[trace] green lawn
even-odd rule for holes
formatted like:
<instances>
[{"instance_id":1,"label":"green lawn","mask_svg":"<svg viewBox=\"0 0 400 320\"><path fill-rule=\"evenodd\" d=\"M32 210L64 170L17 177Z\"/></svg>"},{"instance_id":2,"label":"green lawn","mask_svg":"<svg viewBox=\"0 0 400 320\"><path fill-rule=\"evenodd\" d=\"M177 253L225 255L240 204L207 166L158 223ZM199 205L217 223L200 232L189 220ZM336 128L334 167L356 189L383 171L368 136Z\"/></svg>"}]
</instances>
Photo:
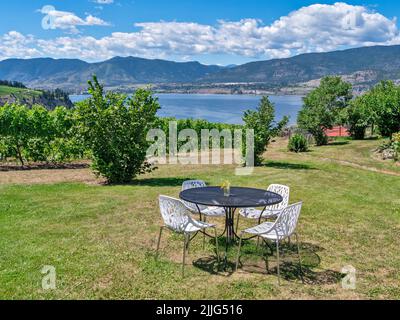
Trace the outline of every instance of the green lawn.
<instances>
[{"instance_id":1,"label":"green lawn","mask_svg":"<svg viewBox=\"0 0 400 320\"><path fill-rule=\"evenodd\" d=\"M156 172L142 177L135 184L127 186L105 186L92 181L80 182L79 175L65 183L52 183L53 176L72 175L71 171L0 172L0 298L7 299L94 299L98 298L117 299L289 299L352 299L378 298L400 299L400 176L370 171L371 167L400 173L398 166L371 158L371 150L382 142L372 140L317 148L306 154L288 154L280 141L266 155L268 165L256 169L254 175L247 177L234 176L234 166L162 166ZM270 257L270 273L266 272L263 258L254 254L255 246L249 242L244 248L244 268L235 273L218 269L213 254L213 242L209 242L203 251L201 237L195 239L189 256L185 280L181 276L182 238L165 232L160 260L155 259L155 246L161 220L157 200L159 194L178 196L182 181L193 178L206 180L210 185L218 185L227 178L235 185L265 188L271 183L282 183L291 186L291 202L305 201L299 224L299 232L305 272L305 285L301 282L295 262L295 252L291 246L286 246L286 264L282 266L284 281L278 287L274 257ZM57 271L57 289L53 291L41 290L41 268L45 265L54 265ZM347 265L353 265L357 271L357 285L355 290L341 289L341 269ZM35 183L26 181L26 176L40 175L42 182L48 174L48 182ZM326 161L329 157L362 165L355 167L339 161ZM232 248L230 259L233 263L236 248ZM242 221L241 229L252 223ZM220 230L223 225L217 220Z\"/></svg>"}]
</instances>

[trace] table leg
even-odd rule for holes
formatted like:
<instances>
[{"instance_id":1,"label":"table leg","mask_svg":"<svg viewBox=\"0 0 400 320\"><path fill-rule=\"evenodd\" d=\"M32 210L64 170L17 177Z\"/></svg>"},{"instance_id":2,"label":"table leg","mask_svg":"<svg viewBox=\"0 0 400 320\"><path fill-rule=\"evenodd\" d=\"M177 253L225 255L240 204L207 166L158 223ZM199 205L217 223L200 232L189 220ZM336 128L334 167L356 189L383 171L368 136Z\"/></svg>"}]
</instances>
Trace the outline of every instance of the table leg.
<instances>
[{"instance_id":1,"label":"table leg","mask_svg":"<svg viewBox=\"0 0 400 320\"><path fill-rule=\"evenodd\" d=\"M234 228L234 209L230 208L228 208L226 214L227 217L226 222L226 232L227 244L232 244L235 239Z\"/></svg>"},{"instance_id":2,"label":"table leg","mask_svg":"<svg viewBox=\"0 0 400 320\"><path fill-rule=\"evenodd\" d=\"M226 230L225 234L226 238L225 262L225 268L226 268L228 260L228 254L229 246L233 244L236 240L236 236L234 230L234 216L236 209L232 208L225 208L226 216L226 224L225 228Z\"/></svg>"}]
</instances>

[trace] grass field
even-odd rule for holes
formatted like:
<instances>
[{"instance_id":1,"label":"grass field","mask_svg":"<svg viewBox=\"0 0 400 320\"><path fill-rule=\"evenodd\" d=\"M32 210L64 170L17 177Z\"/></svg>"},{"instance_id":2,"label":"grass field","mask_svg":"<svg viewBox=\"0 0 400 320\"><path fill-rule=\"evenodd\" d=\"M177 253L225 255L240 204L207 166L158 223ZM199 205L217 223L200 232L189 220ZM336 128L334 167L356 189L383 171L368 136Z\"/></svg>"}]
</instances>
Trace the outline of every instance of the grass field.
<instances>
[{"instance_id":1,"label":"grass field","mask_svg":"<svg viewBox=\"0 0 400 320\"><path fill-rule=\"evenodd\" d=\"M104 186L87 169L73 170L40 170L0 173L0 299L194 299L400 299L400 167L391 162L383 162L374 157L372 150L380 144L379 140L362 141L341 141L326 147L313 148L309 153L296 155L286 152L284 140L274 143L266 154L266 165L256 169L252 177L234 176L234 166L162 166L153 173L142 177L132 185L120 186ZM278 287L274 257L270 257L270 272L266 272L263 258L255 254L255 245L250 243L245 244L243 260L245 266L236 273L219 269L215 261L212 241L202 250L202 237L194 239L187 264L185 280L181 276L182 238L165 232L162 244L162 252L159 260L155 259L156 241L161 220L157 200L158 195L163 194L178 197L182 181L188 179L202 179L211 185L218 185L228 178L234 185L265 188L272 183L282 183L291 186L291 203L303 200L304 205L298 228L305 272L303 285L298 274L295 251L288 244L285 248L282 285ZM57 289L53 291L41 290L41 268L45 265L55 266L57 273ZM356 290L346 290L341 287L342 267L352 265L357 271ZM237 249L233 248L228 257L232 263ZM254 223L242 220L241 229ZM221 229L221 221L216 221Z\"/></svg>"},{"instance_id":2,"label":"grass field","mask_svg":"<svg viewBox=\"0 0 400 320\"><path fill-rule=\"evenodd\" d=\"M20 98L33 95L36 96L38 96L42 94L40 91L28 89L18 88L13 87L5 86L0 85L0 97L4 95L9 95L13 94L14 95L18 98Z\"/></svg>"}]
</instances>

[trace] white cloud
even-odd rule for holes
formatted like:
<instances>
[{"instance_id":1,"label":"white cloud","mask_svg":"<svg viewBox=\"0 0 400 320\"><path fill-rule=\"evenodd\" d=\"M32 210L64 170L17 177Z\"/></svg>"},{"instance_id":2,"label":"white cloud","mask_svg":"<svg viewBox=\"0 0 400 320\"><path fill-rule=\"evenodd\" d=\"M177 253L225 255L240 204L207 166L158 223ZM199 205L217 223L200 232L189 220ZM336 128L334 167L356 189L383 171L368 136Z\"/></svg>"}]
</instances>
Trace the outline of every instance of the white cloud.
<instances>
[{"instance_id":1,"label":"white cloud","mask_svg":"<svg viewBox=\"0 0 400 320\"><path fill-rule=\"evenodd\" d=\"M139 30L135 32L116 32L101 38L80 35L59 37L54 39L38 39L20 34L12 36L11 32L5 36L9 44L6 51L0 50L0 58L29 56L45 56L78 58L94 61L105 59L118 55L123 56L132 55L153 58L164 58L180 56L186 60L193 56L212 54L236 55L259 59L280 58L308 52L320 52L359 46L400 44L399 32L396 19L390 19L363 6L355 6L342 3L336 3L332 5L317 4L301 8L292 12L269 25L264 25L261 20L245 19L238 21L218 21L215 26L188 22L150 22L134 24ZM57 28L71 30L81 25L106 25L107 23L97 17L87 16L84 20L69 12L54 11ZM3 45L4 39L0 44L1 50Z\"/></svg>"},{"instance_id":2,"label":"white cloud","mask_svg":"<svg viewBox=\"0 0 400 320\"><path fill-rule=\"evenodd\" d=\"M42 52L36 47L36 42L35 38L31 35L25 36L18 32L14 31L10 31L2 36L0 36L0 59L11 58L31 58L41 56Z\"/></svg>"},{"instance_id":3,"label":"white cloud","mask_svg":"<svg viewBox=\"0 0 400 320\"><path fill-rule=\"evenodd\" d=\"M92 0L93 2L104 5L105 4L113 4L114 2L114 0Z\"/></svg>"},{"instance_id":4,"label":"white cloud","mask_svg":"<svg viewBox=\"0 0 400 320\"><path fill-rule=\"evenodd\" d=\"M88 15L84 18L79 17L72 12L62 11L57 10L51 6L44 6L39 12L45 15L42 22L42 26L46 29L59 29L66 30L72 33L77 33L79 32L77 27L82 26L107 26L111 24L97 17L91 16L93 15Z\"/></svg>"}]
</instances>

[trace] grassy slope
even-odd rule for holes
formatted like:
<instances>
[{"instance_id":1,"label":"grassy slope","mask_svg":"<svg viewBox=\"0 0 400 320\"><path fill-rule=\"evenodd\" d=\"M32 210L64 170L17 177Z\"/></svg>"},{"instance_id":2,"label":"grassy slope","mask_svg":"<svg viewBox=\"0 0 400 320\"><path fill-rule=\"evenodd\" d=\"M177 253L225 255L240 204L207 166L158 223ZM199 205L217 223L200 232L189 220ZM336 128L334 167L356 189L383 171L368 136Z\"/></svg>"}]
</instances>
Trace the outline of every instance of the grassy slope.
<instances>
[{"instance_id":1,"label":"grassy slope","mask_svg":"<svg viewBox=\"0 0 400 320\"><path fill-rule=\"evenodd\" d=\"M268 166L256 169L254 175L247 177L234 176L232 166L165 166L130 186L103 186L78 183L15 185L2 183L5 173L0 173L0 298L116 298L198 298L202 299L235 298L267 299L272 298L400 298L399 280L400 178L323 160L333 152L373 165L369 156L361 150L371 149L373 142L350 142L358 147L349 153L349 144L319 148L306 155L289 154L282 150L282 144L277 144L268 154ZM188 261L187 278L181 280L181 237L165 234L162 244L163 251L159 263L154 258L154 248L161 219L157 205L158 194L178 195L182 181L191 178L205 179L210 184L220 184L221 180L229 179L236 185L264 188L271 183L285 183L292 188L291 202L304 200L304 208L299 225L307 284L303 285L298 279L296 268L289 264L284 267L283 275L287 280L279 288L274 271L274 258L270 258L271 274L265 274L263 260L254 254L254 245L245 245L244 270L234 274L218 272L214 264L211 242L203 252L201 237L194 240ZM42 291L40 270L43 265L56 265L58 277L57 290L48 292ZM357 290L342 290L339 279L342 267L349 264L357 268ZM296 257L289 249L287 258ZM234 250L229 259L233 261ZM374 162L378 167L384 164Z\"/></svg>"},{"instance_id":2,"label":"grassy slope","mask_svg":"<svg viewBox=\"0 0 400 320\"><path fill-rule=\"evenodd\" d=\"M0 85L0 97L4 95L8 95L12 94L19 98L26 97L28 97L32 95L37 96L41 95L41 92L36 90L27 89L17 88L13 87L5 86Z\"/></svg>"}]
</instances>

